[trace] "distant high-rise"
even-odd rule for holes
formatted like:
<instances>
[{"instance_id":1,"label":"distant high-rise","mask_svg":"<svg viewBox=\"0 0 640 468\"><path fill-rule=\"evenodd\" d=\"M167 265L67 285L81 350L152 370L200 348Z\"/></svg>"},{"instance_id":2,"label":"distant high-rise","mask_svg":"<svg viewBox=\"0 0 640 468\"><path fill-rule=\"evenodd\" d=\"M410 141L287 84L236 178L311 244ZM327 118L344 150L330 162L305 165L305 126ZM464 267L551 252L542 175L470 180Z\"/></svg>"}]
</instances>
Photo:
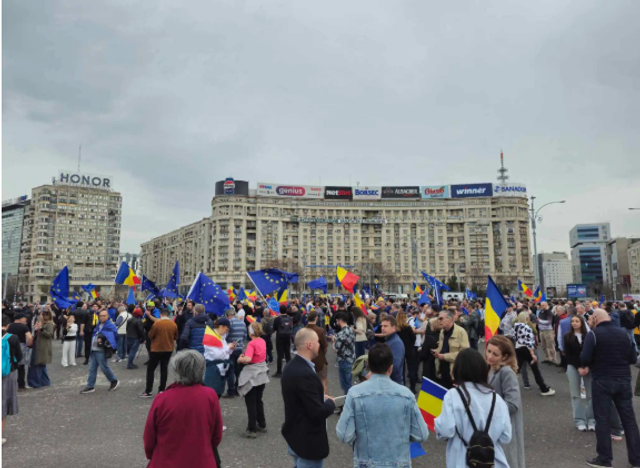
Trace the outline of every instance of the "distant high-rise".
<instances>
[{"instance_id":1,"label":"distant high-rise","mask_svg":"<svg viewBox=\"0 0 640 468\"><path fill-rule=\"evenodd\" d=\"M591 285L592 289L590 292L597 294L596 289L599 291L601 286L607 283L609 277L606 259L606 246L611 237L609 223L598 223L596 224L580 224L571 229L570 234L570 242L572 257L573 277L574 283Z\"/></svg>"},{"instance_id":2,"label":"distant high-rise","mask_svg":"<svg viewBox=\"0 0 640 468\"><path fill-rule=\"evenodd\" d=\"M63 171L50 184L32 188L32 199L24 214L23 232L17 288L24 300L31 302L44 302L49 300L49 288L54 277L66 264L69 268L71 289L79 290L81 285L91 282L99 289L113 285L117 271L120 243L122 200L121 194L113 190L111 178Z\"/></svg>"},{"instance_id":3,"label":"distant high-rise","mask_svg":"<svg viewBox=\"0 0 640 468\"><path fill-rule=\"evenodd\" d=\"M3 201L2 206L2 278L3 298L12 299L16 291L18 270L19 270L20 253L23 231L23 224L25 209L29 205L30 201L26 195L16 198Z\"/></svg>"}]
</instances>

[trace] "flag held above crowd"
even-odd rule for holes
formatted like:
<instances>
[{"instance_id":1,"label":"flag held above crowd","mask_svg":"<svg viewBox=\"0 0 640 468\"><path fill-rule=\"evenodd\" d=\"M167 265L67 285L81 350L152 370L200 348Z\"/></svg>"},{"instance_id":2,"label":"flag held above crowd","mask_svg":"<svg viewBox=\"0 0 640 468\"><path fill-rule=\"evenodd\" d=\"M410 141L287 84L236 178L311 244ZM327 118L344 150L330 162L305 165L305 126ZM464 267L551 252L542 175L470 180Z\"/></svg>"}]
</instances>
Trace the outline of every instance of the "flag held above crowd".
<instances>
[{"instance_id":1,"label":"flag held above crowd","mask_svg":"<svg viewBox=\"0 0 640 468\"><path fill-rule=\"evenodd\" d=\"M229 306L229 300L225 292L215 283L209 278L201 272L199 272L186 297L195 302L204 305L206 312L213 313L218 316L222 316L224 312Z\"/></svg>"},{"instance_id":2,"label":"flag held above crowd","mask_svg":"<svg viewBox=\"0 0 640 468\"><path fill-rule=\"evenodd\" d=\"M159 296L160 295L160 291L156 284L150 280L144 275L142 275L141 291L148 291L151 293L155 296Z\"/></svg>"},{"instance_id":3,"label":"flag held above crowd","mask_svg":"<svg viewBox=\"0 0 640 468\"><path fill-rule=\"evenodd\" d=\"M519 290L524 293L527 297L531 297L533 296L533 292L519 279L517 280L518 288Z\"/></svg>"},{"instance_id":4,"label":"flag held above crowd","mask_svg":"<svg viewBox=\"0 0 640 468\"><path fill-rule=\"evenodd\" d=\"M140 280L135 274L133 270L126 262L121 262L118 272L115 278L115 283L125 285L132 287L141 284Z\"/></svg>"},{"instance_id":5,"label":"flag held above crowd","mask_svg":"<svg viewBox=\"0 0 640 468\"><path fill-rule=\"evenodd\" d=\"M280 289L284 284L285 288L288 283L294 283L298 281L298 275L294 273L290 273L274 268L266 269L248 272L246 273L262 296L266 296L274 291Z\"/></svg>"},{"instance_id":6,"label":"flag held above crowd","mask_svg":"<svg viewBox=\"0 0 640 468\"><path fill-rule=\"evenodd\" d=\"M136 304L134 288L132 287L130 287L126 303L129 305L132 304Z\"/></svg>"},{"instance_id":7,"label":"flag held above crowd","mask_svg":"<svg viewBox=\"0 0 640 468\"><path fill-rule=\"evenodd\" d=\"M179 263L177 260L169 280L167 284L163 290L162 295L163 297L176 298L178 297L178 286L180 283L179 267Z\"/></svg>"},{"instance_id":8,"label":"flag held above crowd","mask_svg":"<svg viewBox=\"0 0 640 468\"><path fill-rule=\"evenodd\" d=\"M497 333L501 318L504 313L509 307L503 295L491 277L492 276L488 276L488 281L485 302L485 339L488 340Z\"/></svg>"},{"instance_id":9,"label":"flag held above crowd","mask_svg":"<svg viewBox=\"0 0 640 468\"><path fill-rule=\"evenodd\" d=\"M327 282L325 278L321 276L320 277L314 280L308 282L307 285L311 290L316 289L321 289L325 295L327 292Z\"/></svg>"},{"instance_id":10,"label":"flag held above crowd","mask_svg":"<svg viewBox=\"0 0 640 468\"><path fill-rule=\"evenodd\" d=\"M347 290L353 293L354 291L354 287L359 280L359 276L349 272L345 269L338 266L336 270L336 276L342 286Z\"/></svg>"}]
</instances>

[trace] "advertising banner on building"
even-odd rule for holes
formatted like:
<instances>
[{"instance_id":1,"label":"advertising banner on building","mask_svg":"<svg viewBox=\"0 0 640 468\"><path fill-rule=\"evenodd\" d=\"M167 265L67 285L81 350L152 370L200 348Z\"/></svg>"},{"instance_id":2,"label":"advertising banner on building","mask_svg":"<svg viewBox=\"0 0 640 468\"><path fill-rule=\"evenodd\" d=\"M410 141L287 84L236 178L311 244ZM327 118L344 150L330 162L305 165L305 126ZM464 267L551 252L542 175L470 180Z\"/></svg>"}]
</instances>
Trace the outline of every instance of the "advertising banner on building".
<instances>
[{"instance_id":1,"label":"advertising banner on building","mask_svg":"<svg viewBox=\"0 0 640 468\"><path fill-rule=\"evenodd\" d=\"M353 200L379 200L381 197L382 187L353 187Z\"/></svg>"},{"instance_id":2,"label":"advertising banner on building","mask_svg":"<svg viewBox=\"0 0 640 468\"><path fill-rule=\"evenodd\" d=\"M493 196L522 197L527 197L526 186L520 183L508 183L504 184L498 183L500 184L494 184L493 189L494 189Z\"/></svg>"},{"instance_id":3,"label":"advertising banner on building","mask_svg":"<svg viewBox=\"0 0 640 468\"><path fill-rule=\"evenodd\" d=\"M316 198L320 199L323 198L324 191L324 187L318 186L294 185L289 185L269 183L258 183L257 188L257 196L275 196L299 198Z\"/></svg>"},{"instance_id":4,"label":"advertising banner on building","mask_svg":"<svg viewBox=\"0 0 640 468\"><path fill-rule=\"evenodd\" d=\"M67 185L89 187L103 189L113 189L113 180L111 177L107 177L100 175L85 174L74 171L60 170L56 179L56 184Z\"/></svg>"},{"instance_id":5,"label":"advertising banner on building","mask_svg":"<svg viewBox=\"0 0 640 468\"><path fill-rule=\"evenodd\" d=\"M352 187L345 187L329 186L325 186L324 189L324 198L331 200L353 200L353 191Z\"/></svg>"},{"instance_id":6,"label":"advertising banner on building","mask_svg":"<svg viewBox=\"0 0 640 468\"><path fill-rule=\"evenodd\" d=\"M450 185L452 199L453 198L464 198L487 197L491 197L493 193L492 183L480 183L478 184Z\"/></svg>"},{"instance_id":7,"label":"advertising banner on building","mask_svg":"<svg viewBox=\"0 0 640 468\"><path fill-rule=\"evenodd\" d=\"M246 181L235 180L232 178L227 178L223 181L217 181L215 184L215 196L230 195L234 195L249 196L249 183Z\"/></svg>"},{"instance_id":8,"label":"advertising banner on building","mask_svg":"<svg viewBox=\"0 0 640 468\"><path fill-rule=\"evenodd\" d=\"M403 187L382 187L382 193L381 198L386 199L396 199L417 198L421 198L420 191L420 187L416 186L405 186Z\"/></svg>"},{"instance_id":9,"label":"advertising banner on building","mask_svg":"<svg viewBox=\"0 0 640 468\"><path fill-rule=\"evenodd\" d=\"M450 191L450 187L446 185L441 186L420 186L421 197L424 199L440 199L451 198Z\"/></svg>"},{"instance_id":10,"label":"advertising banner on building","mask_svg":"<svg viewBox=\"0 0 640 468\"><path fill-rule=\"evenodd\" d=\"M583 284L567 284L567 298L587 298L587 286Z\"/></svg>"}]
</instances>

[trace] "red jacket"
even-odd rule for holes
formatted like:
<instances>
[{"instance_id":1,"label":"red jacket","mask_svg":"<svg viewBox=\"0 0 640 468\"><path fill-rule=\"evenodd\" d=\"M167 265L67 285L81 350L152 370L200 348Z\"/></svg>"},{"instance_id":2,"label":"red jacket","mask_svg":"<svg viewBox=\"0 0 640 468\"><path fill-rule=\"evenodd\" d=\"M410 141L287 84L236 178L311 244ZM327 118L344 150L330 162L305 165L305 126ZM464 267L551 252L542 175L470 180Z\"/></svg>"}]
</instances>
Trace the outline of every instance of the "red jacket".
<instances>
[{"instance_id":1,"label":"red jacket","mask_svg":"<svg viewBox=\"0 0 640 468\"><path fill-rule=\"evenodd\" d=\"M223 425L219 400L214 390L199 384L192 386L186 386L179 384L172 384L163 393L156 396L148 414L143 438L146 456L150 461L148 468L206 468L217 467L212 448L217 447L221 442Z\"/></svg>"}]
</instances>

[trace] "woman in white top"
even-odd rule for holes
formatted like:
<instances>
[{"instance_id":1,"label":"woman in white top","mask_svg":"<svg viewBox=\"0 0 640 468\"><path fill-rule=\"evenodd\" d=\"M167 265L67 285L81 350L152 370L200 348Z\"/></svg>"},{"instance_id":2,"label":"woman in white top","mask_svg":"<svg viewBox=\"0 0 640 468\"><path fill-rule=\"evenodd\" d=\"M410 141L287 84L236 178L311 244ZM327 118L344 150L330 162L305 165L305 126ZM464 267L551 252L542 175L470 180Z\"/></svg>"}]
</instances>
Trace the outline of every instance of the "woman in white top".
<instances>
[{"instance_id":1,"label":"woman in white top","mask_svg":"<svg viewBox=\"0 0 640 468\"><path fill-rule=\"evenodd\" d=\"M75 355L75 344L78 326L75 322L75 315L69 315L67 319L67 324L63 336L62 362L61 363L63 367L76 366Z\"/></svg>"},{"instance_id":2,"label":"woman in white top","mask_svg":"<svg viewBox=\"0 0 640 468\"><path fill-rule=\"evenodd\" d=\"M469 405L471 413L478 429L482 431L486 426L488 417L495 393L488 383L488 377L489 367L480 353L472 348L466 348L459 353L454 364L454 380ZM445 393L441 415L435 419L435 431L438 439L447 439L446 462L446 468L463 468L468 467L466 460L467 446L474 432L458 389L454 388ZM510 443L512 430L508 407L500 396L496 395L493 413L490 424L489 433L494 445L495 463L495 468L509 468L501 444Z\"/></svg>"},{"instance_id":3,"label":"woman in white top","mask_svg":"<svg viewBox=\"0 0 640 468\"><path fill-rule=\"evenodd\" d=\"M355 347L356 359L366 353L367 338L366 335L367 325L366 318L363 311L360 308L353 306L351 310L354 316L355 320Z\"/></svg>"},{"instance_id":4,"label":"woman in white top","mask_svg":"<svg viewBox=\"0 0 640 468\"><path fill-rule=\"evenodd\" d=\"M226 339L230 326L229 320L225 317L221 317L216 320L213 330L207 325L203 339L204 351L204 356L206 363L206 370L203 382L204 385L214 389L220 398L224 390L224 377L229 367L229 360L231 352L235 349L237 343L227 344Z\"/></svg>"}]
</instances>

